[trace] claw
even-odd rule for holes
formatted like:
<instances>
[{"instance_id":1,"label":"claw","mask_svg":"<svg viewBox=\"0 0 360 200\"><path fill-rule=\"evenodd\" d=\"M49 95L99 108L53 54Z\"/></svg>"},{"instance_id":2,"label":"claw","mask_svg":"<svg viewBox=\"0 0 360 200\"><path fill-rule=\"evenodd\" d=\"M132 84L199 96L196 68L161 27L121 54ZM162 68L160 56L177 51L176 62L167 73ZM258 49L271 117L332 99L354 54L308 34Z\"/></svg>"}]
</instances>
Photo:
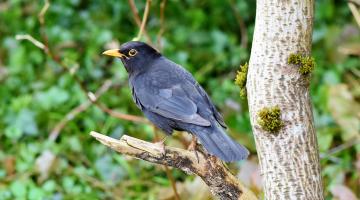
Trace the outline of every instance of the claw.
<instances>
[{"instance_id":1,"label":"claw","mask_svg":"<svg viewBox=\"0 0 360 200\"><path fill-rule=\"evenodd\" d=\"M164 142L166 141L167 137L166 135L162 140L159 141L154 143L155 145L159 146L159 148L163 156L167 155L166 154L165 146Z\"/></svg>"},{"instance_id":2,"label":"claw","mask_svg":"<svg viewBox=\"0 0 360 200\"><path fill-rule=\"evenodd\" d=\"M198 153L196 147L197 149L197 139L196 137L192 135L192 140L189 146L188 145L188 150L194 151L195 153L195 155L197 159L197 160L199 164L199 158Z\"/></svg>"}]
</instances>

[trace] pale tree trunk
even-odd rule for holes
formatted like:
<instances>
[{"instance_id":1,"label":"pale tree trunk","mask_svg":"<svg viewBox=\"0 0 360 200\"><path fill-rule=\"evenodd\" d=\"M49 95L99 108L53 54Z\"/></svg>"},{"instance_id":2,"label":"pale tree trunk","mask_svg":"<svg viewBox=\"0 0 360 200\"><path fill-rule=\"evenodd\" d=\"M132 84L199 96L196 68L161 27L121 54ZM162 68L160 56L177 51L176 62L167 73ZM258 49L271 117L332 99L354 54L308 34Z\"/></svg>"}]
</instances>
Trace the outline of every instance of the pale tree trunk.
<instances>
[{"instance_id":1,"label":"pale tree trunk","mask_svg":"<svg viewBox=\"0 0 360 200\"><path fill-rule=\"evenodd\" d=\"M321 177L318 148L312 113L309 90L309 75L300 75L297 66L287 64L288 56L293 53L310 54L311 48L314 8L314 0L257 0L256 20L247 80L247 91L252 125L256 143L264 184L265 198L274 200L303 199L315 200L324 198ZM264 131L258 122L258 113L263 107L279 106L283 123L283 127L275 134Z\"/></svg>"}]
</instances>

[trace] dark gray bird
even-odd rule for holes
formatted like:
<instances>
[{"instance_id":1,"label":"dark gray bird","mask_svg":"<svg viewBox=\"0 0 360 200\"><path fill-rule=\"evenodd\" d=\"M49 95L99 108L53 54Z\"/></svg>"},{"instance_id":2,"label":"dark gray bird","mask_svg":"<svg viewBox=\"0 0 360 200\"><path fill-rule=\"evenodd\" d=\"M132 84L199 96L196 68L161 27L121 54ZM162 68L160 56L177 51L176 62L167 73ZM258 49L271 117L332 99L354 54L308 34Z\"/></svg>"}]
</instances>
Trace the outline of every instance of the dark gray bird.
<instances>
[{"instance_id":1,"label":"dark gray bird","mask_svg":"<svg viewBox=\"0 0 360 200\"><path fill-rule=\"evenodd\" d=\"M106 50L103 54L120 58L126 69L129 75L129 84L131 88L133 99L139 109L140 108L148 119L168 135L172 134L173 130L186 131L196 136L209 153L218 157L224 161L229 162L246 159L249 154L247 149L230 138L224 130L226 127L224 120L213 104L206 92L197 82L190 73L182 67L163 56L155 49L143 42L131 41L121 45L120 49Z\"/></svg>"}]
</instances>

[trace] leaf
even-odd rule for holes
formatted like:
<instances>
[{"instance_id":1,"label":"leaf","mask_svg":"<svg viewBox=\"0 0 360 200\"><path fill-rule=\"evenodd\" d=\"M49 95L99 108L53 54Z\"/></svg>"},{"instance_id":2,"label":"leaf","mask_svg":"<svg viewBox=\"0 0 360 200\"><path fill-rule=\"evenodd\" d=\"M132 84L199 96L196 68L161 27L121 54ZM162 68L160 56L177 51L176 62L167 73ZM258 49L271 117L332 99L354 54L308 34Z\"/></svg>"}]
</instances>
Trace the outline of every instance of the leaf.
<instances>
[{"instance_id":1,"label":"leaf","mask_svg":"<svg viewBox=\"0 0 360 200\"><path fill-rule=\"evenodd\" d=\"M27 192L26 183L25 185L22 181L18 180L16 181L14 181L10 186L10 190L15 197L25 199Z\"/></svg>"},{"instance_id":2,"label":"leaf","mask_svg":"<svg viewBox=\"0 0 360 200\"><path fill-rule=\"evenodd\" d=\"M112 157L109 156L109 154L105 154L107 155L101 157L97 159L95 163L95 167L99 174L103 181L104 180L108 185L112 185L115 184L124 178L125 174L124 175L125 170L114 162L113 163Z\"/></svg>"},{"instance_id":3,"label":"leaf","mask_svg":"<svg viewBox=\"0 0 360 200\"><path fill-rule=\"evenodd\" d=\"M320 152L326 152L330 147L333 141L334 136L336 132L336 129L326 127L319 130L317 135L318 139L319 147Z\"/></svg>"},{"instance_id":4,"label":"leaf","mask_svg":"<svg viewBox=\"0 0 360 200\"><path fill-rule=\"evenodd\" d=\"M66 102L69 98L70 97L67 91L56 86L52 86L49 90L43 92L39 92L36 96L37 101L40 105L40 106L46 110L49 110L58 106Z\"/></svg>"},{"instance_id":5,"label":"leaf","mask_svg":"<svg viewBox=\"0 0 360 200\"><path fill-rule=\"evenodd\" d=\"M5 132L5 136L11 140L14 141L18 140L22 135L23 134L21 130L17 127L13 125L12 125L8 127L6 127Z\"/></svg>"},{"instance_id":6,"label":"leaf","mask_svg":"<svg viewBox=\"0 0 360 200\"><path fill-rule=\"evenodd\" d=\"M23 134L32 135L37 135L38 133L38 127L35 120L35 113L32 111L28 109L23 109L15 116L8 116L6 120L7 124L9 124L9 125L5 130L5 135L9 138L13 140L18 140Z\"/></svg>"},{"instance_id":7,"label":"leaf","mask_svg":"<svg viewBox=\"0 0 360 200\"><path fill-rule=\"evenodd\" d=\"M42 185L42 189L47 192L54 192L56 189L56 182L53 180L48 180Z\"/></svg>"},{"instance_id":8,"label":"leaf","mask_svg":"<svg viewBox=\"0 0 360 200\"><path fill-rule=\"evenodd\" d=\"M45 193L44 191L39 188L35 187L30 187L28 196L29 200L40 200L44 199Z\"/></svg>"}]
</instances>

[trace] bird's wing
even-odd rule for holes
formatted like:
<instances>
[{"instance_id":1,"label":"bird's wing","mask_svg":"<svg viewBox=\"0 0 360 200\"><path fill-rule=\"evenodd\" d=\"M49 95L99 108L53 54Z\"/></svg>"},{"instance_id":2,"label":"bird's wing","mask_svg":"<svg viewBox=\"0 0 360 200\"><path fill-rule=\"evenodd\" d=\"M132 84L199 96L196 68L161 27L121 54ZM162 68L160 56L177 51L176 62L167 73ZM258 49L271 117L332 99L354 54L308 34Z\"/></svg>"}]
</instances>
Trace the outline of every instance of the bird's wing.
<instances>
[{"instance_id":1,"label":"bird's wing","mask_svg":"<svg viewBox=\"0 0 360 200\"><path fill-rule=\"evenodd\" d=\"M201 86L194 78L189 72L184 69L179 65L174 63L175 66L178 66L186 80L190 82L193 88L187 88L192 90L192 93L196 93L193 91L194 88L201 96L203 101L204 100L206 104L209 108L210 108L212 113L216 120L223 128L227 128L226 124L222 116L218 111L215 106L206 92Z\"/></svg>"},{"instance_id":2,"label":"bird's wing","mask_svg":"<svg viewBox=\"0 0 360 200\"><path fill-rule=\"evenodd\" d=\"M187 97L186 93L179 85L175 85L169 88L158 89L156 93L152 93L148 90L144 89L140 89L139 91L135 91L137 100L143 107L147 109L164 117L176 120L187 123L203 126L211 126L210 122L202 117L197 113L198 109L195 103L191 99Z\"/></svg>"},{"instance_id":3,"label":"bird's wing","mask_svg":"<svg viewBox=\"0 0 360 200\"><path fill-rule=\"evenodd\" d=\"M210 98L204 89L197 83L195 83L195 86L197 90L203 97L208 105L211 109L215 118L220 125L224 128L227 128L226 124L222 116L217 110L215 106L212 102Z\"/></svg>"}]
</instances>

